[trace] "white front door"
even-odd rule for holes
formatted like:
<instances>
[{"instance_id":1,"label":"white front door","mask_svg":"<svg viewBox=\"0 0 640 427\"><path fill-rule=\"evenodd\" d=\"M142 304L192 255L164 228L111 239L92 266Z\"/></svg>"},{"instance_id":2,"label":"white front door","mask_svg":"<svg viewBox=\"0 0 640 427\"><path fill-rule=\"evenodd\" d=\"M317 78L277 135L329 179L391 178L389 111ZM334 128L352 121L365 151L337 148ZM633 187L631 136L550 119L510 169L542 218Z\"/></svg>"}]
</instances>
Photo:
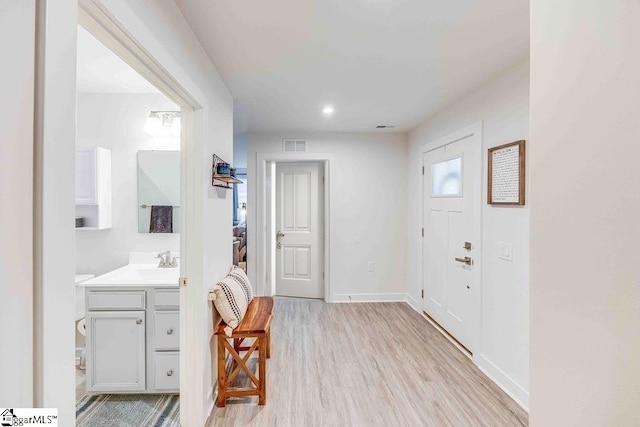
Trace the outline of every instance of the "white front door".
<instances>
[{"instance_id":1,"label":"white front door","mask_svg":"<svg viewBox=\"0 0 640 427\"><path fill-rule=\"evenodd\" d=\"M276 291L276 295L312 298L323 298L322 260L323 254L322 241L323 213L322 173L318 163L278 163L276 167Z\"/></svg>"},{"instance_id":2,"label":"white front door","mask_svg":"<svg viewBox=\"0 0 640 427\"><path fill-rule=\"evenodd\" d=\"M479 337L480 289L477 271L480 248L480 228L481 178L480 141L474 134L423 154L424 175L423 180L423 310L437 322L471 352L475 350Z\"/></svg>"}]
</instances>

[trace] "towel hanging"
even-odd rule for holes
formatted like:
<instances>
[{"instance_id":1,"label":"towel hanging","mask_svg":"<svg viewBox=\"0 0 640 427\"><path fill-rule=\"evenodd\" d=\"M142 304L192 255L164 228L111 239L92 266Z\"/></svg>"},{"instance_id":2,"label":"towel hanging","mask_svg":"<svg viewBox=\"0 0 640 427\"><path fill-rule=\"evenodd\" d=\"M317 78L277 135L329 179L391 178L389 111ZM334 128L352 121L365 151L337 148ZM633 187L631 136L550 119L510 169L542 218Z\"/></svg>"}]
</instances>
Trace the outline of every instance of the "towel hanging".
<instances>
[{"instance_id":1,"label":"towel hanging","mask_svg":"<svg viewBox=\"0 0 640 427\"><path fill-rule=\"evenodd\" d=\"M153 205L151 208L150 222L150 226L149 233L173 233L173 206L161 206Z\"/></svg>"}]
</instances>

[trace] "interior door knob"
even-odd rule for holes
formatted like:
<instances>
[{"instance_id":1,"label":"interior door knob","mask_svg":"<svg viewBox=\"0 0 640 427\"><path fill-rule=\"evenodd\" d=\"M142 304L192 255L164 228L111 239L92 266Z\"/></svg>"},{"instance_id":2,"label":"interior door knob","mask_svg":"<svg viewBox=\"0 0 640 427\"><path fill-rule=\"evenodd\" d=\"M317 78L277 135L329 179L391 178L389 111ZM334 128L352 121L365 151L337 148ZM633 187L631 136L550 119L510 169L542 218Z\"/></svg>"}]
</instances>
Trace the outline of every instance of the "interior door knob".
<instances>
[{"instance_id":1,"label":"interior door knob","mask_svg":"<svg viewBox=\"0 0 640 427\"><path fill-rule=\"evenodd\" d=\"M173 370L169 370L168 372L167 370L167 376L172 376L173 374Z\"/></svg>"},{"instance_id":2,"label":"interior door knob","mask_svg":"<svg viewBox=\"0 0 640 427\"><path fill-rule=\"evenodd\" d=\"M167 334L170 335L173 333L173 329L171 328L170 327L167 331Z\"/></svg>"},{"instance_id":3,"label":"interior door knob","mask_svg":"<svg viewBox=\"0 0 640 427\"><path fill-rule=\"evenodd\" d=\"M456 257L455 260L455 261L466 264L467 265L471 265L473 264L473 260L469 257L460 258Z\"/></svg>"}]
</instances>

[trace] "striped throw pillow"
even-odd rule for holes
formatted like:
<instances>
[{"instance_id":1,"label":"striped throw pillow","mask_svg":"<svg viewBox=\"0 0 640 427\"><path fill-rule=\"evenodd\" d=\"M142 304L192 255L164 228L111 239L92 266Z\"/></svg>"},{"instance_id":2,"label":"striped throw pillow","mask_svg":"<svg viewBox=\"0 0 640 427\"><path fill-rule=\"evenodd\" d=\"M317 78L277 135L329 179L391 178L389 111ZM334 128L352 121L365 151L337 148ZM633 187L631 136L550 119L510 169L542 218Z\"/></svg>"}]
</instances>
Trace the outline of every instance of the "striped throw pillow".
<instances>
[{"instance_id":1,"label":"striped throw pillow","mask_svg":"<svg viewBox=\"0 0 640 427\"><path fill-rule=\"evenodd\" d=\"M227 336L231 336L232 332L239 324L242 320L249 304L253 298L253 291L247 276L244 271L236 266L233 266L229 274L215 285L209 295L209 300L213 301L215 307L218 312L226 324L225 333Z\"/></svg>"}]
</instances>

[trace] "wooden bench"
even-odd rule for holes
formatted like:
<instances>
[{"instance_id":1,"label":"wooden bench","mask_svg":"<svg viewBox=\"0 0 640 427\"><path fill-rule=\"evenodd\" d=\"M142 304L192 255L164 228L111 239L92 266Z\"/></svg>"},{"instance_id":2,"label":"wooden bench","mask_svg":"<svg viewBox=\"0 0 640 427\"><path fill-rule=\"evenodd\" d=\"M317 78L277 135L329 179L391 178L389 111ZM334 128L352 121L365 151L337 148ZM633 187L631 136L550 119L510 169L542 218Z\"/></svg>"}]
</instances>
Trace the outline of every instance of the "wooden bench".
<instances>
[{"instance_id":1,"label":"wooden bench","mask_svg":"<svg viewBox=\"0 0 640 427\"><path fill-rule=\"evenodd\" d=\"M217 337L218 353L218 393L216 405L220 407L225 407L227 397L234 397L255 395L259 396L259 405L264 405L266 401L266 359L270 357L270 329L274 308L274 300L270 297L255 297L249 305L242 321L228 338L225 334L224 329L227 325L222 320L215 328L214 333ZM242 369L244 371L255 387L242 388L230 387ZM248 360L256 349L258 353L258 364L257 371L253 372L247 365ZM244 339L255 339L252 345L243 346ZM236 366L232 362L227 370L227 353L231 356ZM233 339L233 347L229 342L229 338ZM240 352L247 352L244 356L240 356Z\"/></svg>"}]
</instances>

